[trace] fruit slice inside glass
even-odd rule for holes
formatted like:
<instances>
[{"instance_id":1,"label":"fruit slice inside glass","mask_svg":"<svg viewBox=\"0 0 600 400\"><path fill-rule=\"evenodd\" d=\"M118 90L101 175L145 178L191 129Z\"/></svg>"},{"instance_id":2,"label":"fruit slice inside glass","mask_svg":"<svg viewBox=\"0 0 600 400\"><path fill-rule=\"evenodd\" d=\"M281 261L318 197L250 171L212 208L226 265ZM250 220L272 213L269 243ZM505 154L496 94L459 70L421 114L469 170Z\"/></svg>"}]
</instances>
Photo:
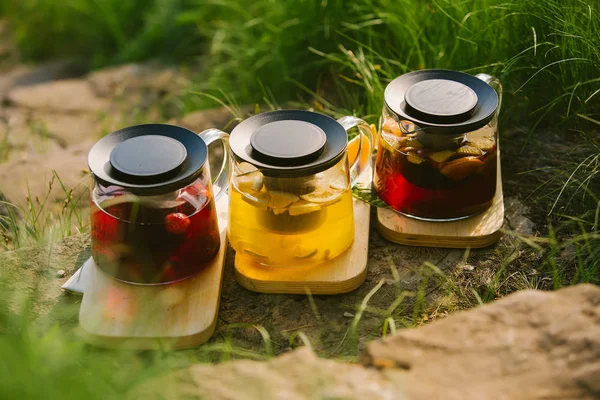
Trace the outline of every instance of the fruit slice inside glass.
<instances>
[{"instance_id":1,"label":"fruit slice inside glass","mask_svg":"<svg viewBox=\"0 0 600 400\"><path fill-rule=\"evenodd\" d=\"M384 110L384 116L379 135L374 184L378 196L394 209L409 216L426 220L452 220L465 218L486 210L491 204L496 191L497 157L496 134L495 120L484 128L463 135L451 136L433 135L407 121L397 121Z\"/></svg>"},{"instance_id":2,"label":"fruit slice inside glass","mask_svg":"<svg viewBox=\"0 0 600 400\"><path fill-rule=\"evenodd\" d=\"M282 177L266 176L254 166L244 162L236 163L230 186L230 208L228 229L229 241L238 254L262 265L285 267L299 267L316 265L338 256L351 245L354 237L354 228L352 198L349 182L348 164L345 156L339 163L327 170L314 175L297 177Z\"/></svg>"},{"instance_id":3,"label":"fruit slice inside glass","mask_svg":"<svg viewBox=\"0 0 600 400\"><path fill-rule=\"evenodd\" d=\"M156 284L174 282L191 276L199 272L213 260L221 247L214 201L209 182L201 178L192 184L180 190L161 196L136 196L115 187L105 188L97 186L93 193L92 204L92 255L99 268L106 273L122 281L141 284Z\"/></svg>"}]
</instances>

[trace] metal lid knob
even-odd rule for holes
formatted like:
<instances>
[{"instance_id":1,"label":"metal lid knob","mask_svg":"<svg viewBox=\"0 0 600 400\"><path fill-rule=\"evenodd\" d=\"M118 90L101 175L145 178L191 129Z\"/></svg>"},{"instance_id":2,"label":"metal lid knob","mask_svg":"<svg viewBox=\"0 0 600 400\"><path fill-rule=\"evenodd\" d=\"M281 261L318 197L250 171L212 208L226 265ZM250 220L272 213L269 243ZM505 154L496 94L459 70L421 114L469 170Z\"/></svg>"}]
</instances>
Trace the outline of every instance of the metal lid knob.
<instances>
[{"instance_id":1,"label":"metal lid knob","mask_svg":"<svg viewBox=\"0 0 600 400\"><path fill-rule=\"evenodd\" d=\"M117 145L110 153L110 163L113 168L133 182L143 179L143 181L164 179L165 176L174 174L181 168L187 157L187 152L185 146L180 142L170 137L154 135L146 135L132 138L126 140Z\"/></svg>"},{"instance_id":2,"label":"metal lid knob","mask_svg":"<svg viewBox=\"0 0 600 400\"><path fill-rule=\"evenodd\" d=\"M418 118L435 123L441 123L460 122L469 118L472 114L478 102L478 96L472 89L462 83L445 79L431 79L418 82L409 87L404 96L407 106L408 112Z\"/></svg>"},{"instance_id":3,"label":"metal lid knob","mask_svg":"<svg viewBox=\"0 0 600 400\"><path fill-rule=\"evenodd\" d=\"M251 136L250 141L253 150L258 158L262 158L266 162L281 166L290 166L299 165L315 159L322 153L327 139L325 132L317 126L308 122L295 120L281 120L266 124L257 129Z\"/></svg>"}]
</instances>

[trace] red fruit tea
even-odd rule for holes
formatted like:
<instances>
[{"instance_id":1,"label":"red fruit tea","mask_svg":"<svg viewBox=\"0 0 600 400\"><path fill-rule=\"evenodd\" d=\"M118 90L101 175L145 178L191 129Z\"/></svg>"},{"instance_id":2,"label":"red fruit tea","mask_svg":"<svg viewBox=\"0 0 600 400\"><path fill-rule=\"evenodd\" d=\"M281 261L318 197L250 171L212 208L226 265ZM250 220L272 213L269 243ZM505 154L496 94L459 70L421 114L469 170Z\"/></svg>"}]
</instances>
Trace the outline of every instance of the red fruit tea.
<instances>
[{"instance_id":1,"label":"red fruit tea","mask_svg":"<svg viewBox=\"0 0 600 400\"><path fill-rule=\"evenodd\" d=\"M195 184L180 191L179 196L173 200L131 201L131 196L127 194L118 194L103 200L92 201L92 255L99 268L108 274L120 280L132 283L153 284L173 282L192 276L203 269L218 253L220 246L220 239L214 202L210 192L200 184Z\"/></svg>"},{"instance_id":2,"label":"red fruit tea","mask_svg":"<svg viewBox=\"0 0 600 400\"><path fill-rule=\"evenodd\" d=\"M388 118L379 137L374 183L378 196L395 210L413 217L435 220L450 220L464 218L484 211L491 205L496 190L497 156L495 137L488 128L465 136L464 142L447 149L429 149L412 136L404 134L395 122Z\"/></svg>"}]
</instances>

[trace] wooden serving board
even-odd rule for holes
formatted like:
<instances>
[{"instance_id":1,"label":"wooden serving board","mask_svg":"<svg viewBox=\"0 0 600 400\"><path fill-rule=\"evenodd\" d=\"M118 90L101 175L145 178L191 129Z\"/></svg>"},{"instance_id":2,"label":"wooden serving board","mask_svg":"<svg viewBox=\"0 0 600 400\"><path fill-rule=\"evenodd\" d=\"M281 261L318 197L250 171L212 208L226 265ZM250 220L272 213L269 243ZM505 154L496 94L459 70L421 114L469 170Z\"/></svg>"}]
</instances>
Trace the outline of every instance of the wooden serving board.
<instances>
[{"instance_id":1,"label":"wooden serving board","mask_svg":"<svg viewBox=\"0 0 600 400\"><path fill-rule=\"evenodd\" d=\"M221 247L213 262L195 276L176 283L161 285L136 285L120 282L105 274L96 267L91 258L83 268L91 268L87 271L84 293L79 316L79 321L85 338L92 344L103 347L137 349L149 349L169 347L177 349L194 347L208 340L213 333L216 325L227 244L226 233L228 198L225 194L216 205L221 236Z\"/></svg>"},{"instance_id":2,"label":"wooden serving board","mask_svg":"<svg viewBox=\"0 0 600 400\"><path fill-rule=\"evenodd\" d=\"M298 294L304 294L331 295L349 292L360 286L365 280L367 271L370 211L370 205L353 198L354 213L355 235L354 241L350 248L336 258L316 266L306 267L270 267L254 263L244 256L236 255L235 262L235 273L236 281L242 286L250 290L263 293ZM361 179L361 186L369 188L372 176L372 169L369 165L365 170Z\"/></svg>"},{"instance_id":3,"label":"wooden serving board","mask_svg":"<svg viewBox=\"0 0 600 400\"><path fill-rule=\"evenodd\" d=\"M406 245L418 246L452 248L480 248L489 246L498 241L501 235L500 231L504 220L504 210L500 158L498 153L496 192L495 196L489 209L482 213L463 220L447 222L433 222L423 221L408 217L389 209L380 208L377 212L378 230L383 237L393 242Z\"/></svg>"}]
</instances>

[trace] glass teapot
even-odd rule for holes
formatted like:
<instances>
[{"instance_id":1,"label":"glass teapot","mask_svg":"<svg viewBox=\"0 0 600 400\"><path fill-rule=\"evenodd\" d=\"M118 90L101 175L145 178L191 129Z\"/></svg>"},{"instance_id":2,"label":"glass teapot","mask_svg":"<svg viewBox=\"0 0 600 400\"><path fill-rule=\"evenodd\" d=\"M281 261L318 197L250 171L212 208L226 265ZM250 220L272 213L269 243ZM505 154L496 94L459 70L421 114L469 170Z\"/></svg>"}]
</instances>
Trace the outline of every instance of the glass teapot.
<instances>
[{"instance_id":1,"label":"glass teapot","mask_svg":"<svg viewBox=\"0 0 600 400\"><path fill-rule=\"evenodd\" d=\"M220 131L210 130L198 135L184 128L170 125L149 124L130 127L109 134L96 143L89 153L88 160L90 170L94 179L94 187L92 192L91 229L92 256L99 269L119 280L137 284L155 284L173 282L189 277L203 269L218 253L220 246L220 239L209 167L207 144L220 139L226 149L228 136ZM225 192L228 184L228 161L226 153L221 170L215 182L219 187L216 199Z\"/></svg>"},{"instance_id":2,"label":"glass teapot","mask_svg":"<svg viewBox=\"0 0 600 400\"><path fill-rule=\"evenodd\" d=\"M378 137L378 148L374 179L374 187L379 197L395 210L405 215L423 220L446 221L462 219L484 211L490 206L495 194L497 182L497 128L502 90L499 80L487 74L471 75L451 70L421 70L402 75L391 82L385 89L385 99Z\"/></svg>"},{"instance_id":3,"label":"glass teapot","mask_svg":"<svg viewBox=\"0 0 600 400\"><path fill-rule=\"evenodd\" d=\"M230 243L236 251L236 257L242 257L263 265L289 267L316 265L339 255L350 246L354 238L354 218L351 188L369 164L372 147L372 136L370 126L356 117L345 117L338 120L313 112L297 110L281 110L256 115L240 123L231 133L232 166L228 234ZM349 162L347 131L356 127L360 133L354 140L352 159Z\"/></svg>"}]
</instances>

